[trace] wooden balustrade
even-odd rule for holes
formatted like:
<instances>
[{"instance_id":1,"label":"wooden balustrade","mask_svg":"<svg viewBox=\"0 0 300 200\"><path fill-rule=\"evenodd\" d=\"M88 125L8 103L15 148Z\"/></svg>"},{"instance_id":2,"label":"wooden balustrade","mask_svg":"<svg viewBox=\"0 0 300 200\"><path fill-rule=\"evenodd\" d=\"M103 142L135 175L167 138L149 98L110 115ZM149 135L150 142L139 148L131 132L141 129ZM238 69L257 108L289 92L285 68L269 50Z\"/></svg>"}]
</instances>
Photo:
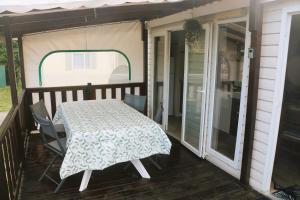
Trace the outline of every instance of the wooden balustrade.
<instances>
[{"instance_id":1,"label":"wooden balustrade","mask_svg":"<svg viewBox=\"0 0 300 200\"><path fill-rule=\"evenodd\" d=\"M112 84L94 85L90 84L78 86L51 87L35 88L26 88L27 96L27 101L29 105L33 104L42 99L44 100L49 113L53 118L56 111L57 106L62 102L83 100L106 99L118 99L123 100L126 92L127 93L139 95L146 95L146 89L144 83L126 83L124 84ZM32 117L29 112L29 115L27 116L29 123L29 127L33 127L33 122Z\"/></svg>"},{"instance_id":2,"label":"wooden balustrade","mask_svg":"<svg viewBox=\"0 0 300 200\"><path fill-rule=\"evenodd\" d=\"M0 194L1 200L14 200L18 199L21 186L21 180L23 169L23 165L25 158L25 152L27 141L29 131L34 129L34 124L29 106L41 99L45 100L46 107L48 108L53 117L60 102L99 99L105 99L109 98L114 99L124 99L125 93L129 93L139 95L146 95L145 83L129 83L127 84L117 84L95 85L90 84L83 86L54 87L36 88L28 88L22 92L22 94L17 105L12 108L1 125L0 128Z\"/></svg>"},{"instance_id":3,"label":"wooden balustrade","mask_svg":"<svg viewBox=\"0 0 300 200\"><path fill-rule=\"evenodd\" d=\"M26 114L25 90L20 97L18 105L12 108L8 114L0 127L0 194L1 200L14 200L18 199L18 195L20 190L23 165L24 161L26 141L27 141L26 132L27 129L26 124Z\"/></svg>"}]
</instances>

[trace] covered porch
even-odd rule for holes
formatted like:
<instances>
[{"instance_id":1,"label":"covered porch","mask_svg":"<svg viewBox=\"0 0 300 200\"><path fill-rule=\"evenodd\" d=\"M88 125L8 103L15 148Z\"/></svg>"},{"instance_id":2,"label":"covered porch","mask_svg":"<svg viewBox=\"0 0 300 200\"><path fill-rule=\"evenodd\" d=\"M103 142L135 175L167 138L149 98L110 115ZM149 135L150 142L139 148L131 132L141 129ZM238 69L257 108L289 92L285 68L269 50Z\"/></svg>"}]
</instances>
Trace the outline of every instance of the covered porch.
<instances>
[{"instance_id":1,"label":"covered porch","mask_svg":"<svg viewBox=\"0 0 300 200\"><path fill-rule=\"evenodd\" d=\"M170 156L157 156L157 162L162 166L162 170L155 169L147 160L143 161L151 176L150 180L142 179L132 166L124 170L125 163L121 163L101 171L94 171L88 189L81 193L77 191L83 174L80 173L68 179L58 194L53 194L54 184L46 180L37 181L40 174L46 166L51 155L46 151L41 143L39 135L34 132L36 128L29 107L38 100L44 100L48 102L51 118L55 115L57 107L61 102L67 102L85 100L116 99L123 100L126 93L137 95L148 96L148 34L145 21L168 15L212 2L207 0L199 1L186 0L177 2L153 3L145 5L140 4L72 10L44 11L46 12L33 11L23 15L9 13L0 19L0 31L4 33L7 51L9 76L12 101L13 105L0 127L0 192L4 199L65 199L254 199L262 197L249 187L250 166L249 162L251 155L251 144L244 143L246 149L243 165L243 177L241 182L207 161L196 156L177 141L171 137L172 147ZM22 38L27 34L62 29L93 25L116 22L130 21L139 19L142 28L141 35L143 42L143 66L138 66L144 70L140 78L144 81L113 84L102 84L44 87L32 87L25 78L23 47ZM17 94L13 47L12 42L14 38L18 40L21 69L22 95ZM62 160L57 160L50 173L57 177ZM257 6L253 0L252 10ZM252 25L255 26L255 20L254 13Z\"/></svg>"},{"instance_id":2,"label":"covered porch","mask_svg":"<svg viewBox=\"0 0 300 200\"><path fill-rule=\"evenodd\" d=\"M53 193L54 184L46 179L41 182L37 181L41 171L47 166L49 160L52 156L44 148L38 135L30 135L24 170L24 176L20 195L21 199L39 200L56 199L108 199L112 200L121 199L141 199L145 200L162 199L166 200L177 199L235 199L239 200L244 199L259 199L260 195L217 167L205 160L200 159L184 147L177 141L171 138L172 148L170 156L164 155L157 158L158 163L162 166L162 170L158 170L147 159L141 160L151 176L151 180L141 179L137 171L131 165L127 170L123 170L127 163L121 163L108 168L102 171L94 171L87 190L79 193L78 188L80 184L83 172L67 179L60 191L56 194ZM51 171L51 175L58 178L58 173L62 160L58 160Z\"/></svg>"}]
</instances>

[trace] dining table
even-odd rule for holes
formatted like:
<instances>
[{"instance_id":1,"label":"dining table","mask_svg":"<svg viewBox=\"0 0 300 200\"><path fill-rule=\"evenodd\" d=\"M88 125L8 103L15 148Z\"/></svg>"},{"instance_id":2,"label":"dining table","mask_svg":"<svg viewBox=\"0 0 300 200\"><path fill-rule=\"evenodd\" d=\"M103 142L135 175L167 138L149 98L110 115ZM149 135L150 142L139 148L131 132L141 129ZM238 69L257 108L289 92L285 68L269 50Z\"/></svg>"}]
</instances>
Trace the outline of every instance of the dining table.
<instances>
[{"instance_id":1,"label":"dining table","mask_svg":"<svg viewBox=\"0 0 300 200\"><path fill-rule=\"evenodd\" d=\"M66 132L66 144L67 150L60 169L60 178L64 179L70 176L78 173L84 171L79 191L84 191L87 187L93 170L102 170L118 163L127 162L131 162L142 177L148 179L151 177L140 160L156 154L170 154L171 142L162 128L154 121L138 111L123 102L124 101L113 99L107 99L105 100L95 100L66 102L62 103L58 106L57 111L53 119L54 124L63 124Z\"/></svg>"}]
</instances>

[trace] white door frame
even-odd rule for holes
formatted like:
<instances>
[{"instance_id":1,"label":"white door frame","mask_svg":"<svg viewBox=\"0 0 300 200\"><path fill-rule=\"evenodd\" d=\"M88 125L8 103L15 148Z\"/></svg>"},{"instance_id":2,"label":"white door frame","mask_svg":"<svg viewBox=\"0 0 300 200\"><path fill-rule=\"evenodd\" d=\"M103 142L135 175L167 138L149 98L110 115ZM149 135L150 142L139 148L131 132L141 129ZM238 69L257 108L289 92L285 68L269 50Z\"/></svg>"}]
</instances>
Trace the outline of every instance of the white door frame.
<instances>
[{"instance_id":1,"label":"white door frame","mask_svg":"<svg viewBox=\"0 0 300 200\"><path fill-rule=\"evenodd\" d=\"M182 118L181 143L190 150L194 153L200 157L204 158L204 150L203 146L205 145L205 139L206 137L204 133L205 132L206 120L207 113L206 112L207 96L208 71L209 64L210 38L211 28L210 24L206 23L207 24L202 24L202 27L205 31L204 59L204 63L201 63L201 65L204 64L203 83L203 94L204 92L201 108L201 115L199 123L200 123L199 144L198 149L194 147L184 140L185 136L185 132L186 112L186 102L188 74L188 53L189 49L187 44L185 44L185 49L184 70L184 82L183 103Z\"/></svg>"},{"instance_id":2,"label":"white door frame","mask_svg":"<svg viewBox=\"0 0 300 200\"><path fill-rule=\"evenodd\" d=\"M229 173L238 178L240 177L240 172L242 153L242 143L244 132L246 110L247 100L247 95L249 67L248 49L250 46L250 40L249 25L248 16L245 17L235 18L217 21L214 24L214 41L212 45L214 50L212 57L212 69L211 74L210 99L208 125L207 135L208 135L206 147L206 156L209 161L215 163ZM214 100L215 92L216 74L217 62L217 53L219 30L219 25L222 24L237 22L241 22L246 21L246 29L245 40L243 72L242 85L240 106L239 111L239 115L237 135L235 151L234 160L228 158L222 154L211 148L212 133L213 119Z\"/></svg>"},{"instance_id":3,"label":"white door frame","mask_svg":"<svg viewBox=\"0 0 300 200\"><path fill-rule=\"evenodd\" d=\"M165 77L166 59L166 52L167 36L166 32L161 30L157 30L159 31L155 31L151 32L151 46L153 47L152 50L151 55L152 53L152 61L151 65L153 66L151 70L152 77L150 78L153 80L151 85L152 91L151 107L152 109L151 115L152 119L156 116L154 116L155 111L154 104L155 99L154 98L155 94L154 96L155 76L155 59L156 61L155 54L155 38L158 37L164 37L164 68L163 93L163 105L164 107L165 91ZM164 129L164 115L161 127Z\"/></svg>"},{"instance_id":4,"label":"white door frame","mask_svg":"<svg viewBox=\"0 0 300 200\"><path fill-rule=\"evenodd\" d=\"M152 62L152 76L151 78L153 79L152 84L152 91L154 91L154 81L155 83L154 76L155 76L154 71L155 57L154 59L155 53L154 55L155 50L154 46L155 42L154 38L156 37L160 37L160 36L165 38L164 53L164 70L163 91L163 108L164 106L163 115L162 119L163 117L161 128L162 126L163 130L167 130L168 126L168 122L169 94L169 85L170 73L169 75L170 69L170 60L171 36L171 32L183 30L183 23L182 23L156 30L152 32L151 31L152 49L152 53L153 57ZM154 95L152 95L152 109L154 108ZM152 111L152 118L154 117L153 115L154 111L153 109Z\"/></svg>"}]
</instances>

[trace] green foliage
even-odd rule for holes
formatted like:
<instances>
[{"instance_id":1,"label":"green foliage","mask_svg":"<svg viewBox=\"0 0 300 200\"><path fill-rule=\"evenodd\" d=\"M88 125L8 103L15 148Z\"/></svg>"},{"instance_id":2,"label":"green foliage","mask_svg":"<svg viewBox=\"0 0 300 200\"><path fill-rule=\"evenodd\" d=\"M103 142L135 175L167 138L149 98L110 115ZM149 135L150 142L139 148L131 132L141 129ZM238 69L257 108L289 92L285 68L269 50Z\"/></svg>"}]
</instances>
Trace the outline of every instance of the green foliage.
<instances>
[{"instance_id":1,"label":"green foliage","mask_svg":"<svg viewBox=\"0 0 300 200\"><path fill-rule=\"evenodd\" d=\"M19 81L20 79L20 64L19 55L18 42L15 40L13 40L13 45L14 61L15 66L16 80ZM0 65L8 66L7 65L7 55L5 43L1 42L0 43Z\"/></svg>"},{"instance_id":2,"label":"green foliage","mask_svg":"<svg viewBox=\"0 0 300 200\"><path fill-rule=\"evenodd\" d=\"M0 42L0 65L6 65L7 63L7 57L5 45L3 42Z\"/></svg>"},{"instance_id":3,"label":"green foliage","mask_svg":"<svg viewBox=\"0 0 300 200\"><path fill-rule=\"evenodd\" d=\"M8 112L12 105L11 100L10 88L8 87L3 87L5 88L0 88L0 112Z\"/></svg>"}]
</instances>

